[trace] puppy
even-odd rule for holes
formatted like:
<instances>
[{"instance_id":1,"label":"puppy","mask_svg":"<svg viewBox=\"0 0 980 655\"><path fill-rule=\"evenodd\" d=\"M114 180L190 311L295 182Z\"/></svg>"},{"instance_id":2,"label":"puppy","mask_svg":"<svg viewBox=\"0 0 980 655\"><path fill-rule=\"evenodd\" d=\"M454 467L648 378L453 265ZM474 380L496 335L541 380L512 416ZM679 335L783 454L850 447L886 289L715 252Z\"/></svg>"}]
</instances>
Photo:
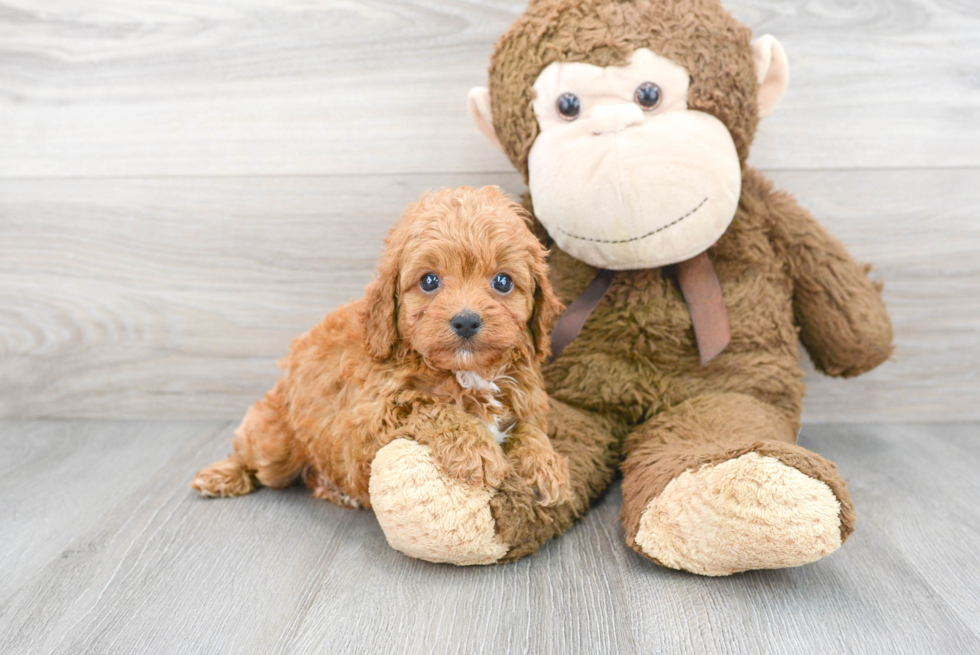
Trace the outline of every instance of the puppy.
<instances>
[{"instance_id":1,"label":"puppy","mask_svg":"<svg viewBox=\"0 0 980 655\"><path fill-rule=\"evenodd\" d=\"M498 487L512 465L545 506L567 499L568 475L566 459L554 451L545 433L547 400L539 365L549 353L549 331L562 308L547 280L544 248L531 233L526 212L494 187L475 189L464 187L428 194L407 208L401 221L389 233L376 280L361 299L330 313L318 326L296 339L280 365L287 371L269 393L248 411L233 440L234 454L198 472L190 486L205 496L236 496L251 492L256 486L285 487L301 476L316 496L346 507L370 507L368 488L371 464L378 450L395 438L407 437L429 447L434 461L449 477L477 486Z\"/></svg>"}]
</instances>

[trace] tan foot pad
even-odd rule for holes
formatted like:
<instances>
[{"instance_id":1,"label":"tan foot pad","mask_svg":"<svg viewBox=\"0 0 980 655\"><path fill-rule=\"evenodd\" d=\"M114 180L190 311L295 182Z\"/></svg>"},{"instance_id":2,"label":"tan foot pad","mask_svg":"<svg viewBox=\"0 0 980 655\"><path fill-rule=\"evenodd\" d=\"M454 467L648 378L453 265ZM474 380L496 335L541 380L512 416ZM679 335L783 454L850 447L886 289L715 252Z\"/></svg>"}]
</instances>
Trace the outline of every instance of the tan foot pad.
<instances>
[{"instance_id":1,"label":"tan foot pad","mask_svg":"<svg viewBox=\"0 0 980 655\"><path fill-rule=\"evenodd\" d=\"M644 509L635 541L644 553L668 567L714 576L725 575L748 570L791 567L813 562L835 551L841 546L839 502L827 484L808 476L776 459L752 452L719 464L702 466L699 470L685 472L670 482L661 494Z\"/></svg>"},{"instance_id":2,"label":"tan foot pad","mask_svg":"<svg viewBox=\"0 0 980 655\"><path fill-rule=\"evenodd\" d=\"M508 551L508 546L498 542L489 504L492 493L485 488L475 488L451 479L435 466L428 447L406 439L397 439L380 450L373 461L369 489L372 507L391 547L412 557L433 562L466 565L494 563Z\"/></svg>"}]
</instances>

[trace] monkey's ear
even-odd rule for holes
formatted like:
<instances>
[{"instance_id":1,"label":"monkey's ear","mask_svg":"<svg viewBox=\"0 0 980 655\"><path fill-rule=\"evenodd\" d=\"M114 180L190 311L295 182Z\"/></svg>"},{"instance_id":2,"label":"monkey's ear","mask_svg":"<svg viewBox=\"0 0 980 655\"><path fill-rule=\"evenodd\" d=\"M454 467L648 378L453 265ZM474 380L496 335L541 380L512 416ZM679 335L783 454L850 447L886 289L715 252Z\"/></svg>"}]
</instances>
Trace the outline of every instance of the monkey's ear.
<instances>
[{"instance_id":1,"label":"monkey's ear","mask_svg":"<svg viewBox=\"0 0 980 655\"><path fill-rule=\"evenodd\" d=\"M775 109L787 88L789 79L789 70L787 57L784 49L775 37L767 34L753 41L752 48L755 68L760 86L758 100L760 118L765 116Z\"/></svg>"},{"instance_id":2,"label":"monkey's ear","mask_svg":"<svg viewBox=\"0 0 980 655\"><path fill-rule=\"evenodd\" d=\"M503 147L500 142L496 134L493 124L490 95L488 88L484 87L475 87L469 92L468 101L468 107L469 115L478 128L495 147L502 151Z\"/></svg>"}]
</instances>

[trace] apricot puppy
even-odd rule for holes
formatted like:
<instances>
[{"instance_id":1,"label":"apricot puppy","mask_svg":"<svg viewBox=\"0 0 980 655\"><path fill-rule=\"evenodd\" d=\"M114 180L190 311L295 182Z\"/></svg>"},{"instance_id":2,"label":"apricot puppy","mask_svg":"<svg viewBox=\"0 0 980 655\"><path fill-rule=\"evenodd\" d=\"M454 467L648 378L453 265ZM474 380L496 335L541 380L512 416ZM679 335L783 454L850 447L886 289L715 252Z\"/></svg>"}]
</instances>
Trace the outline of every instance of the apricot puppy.
<instances>
[{"instance_id":1,"label":"apricot puppy","mask_svg":"<svg viewBox=\"0 0 980 655\"><path fill-rule=\"evenodd\" d=\"M369 475L376 452L395 438L406 437L430 448L433 458L449 477L473 485L497 488L512 465L545 506L563 502L569 493L566 458L554 451L545 431L547 399L539 366L550 350L548 334L561 307L547 280L544 249L528 228L526 212L494 187L475 189L463 187L427 194L406 209L402 220L390 231L379 266L379 276L361 299L336 310L310 331L296 339L281 364L286 373L266 396L250 409L235 434L233 455L198 472L190 486L205 496L236 496L251 492L257 484L283 488L301 477L316 496L346 507L369 507Z\"/></svg>"}]
</instances>

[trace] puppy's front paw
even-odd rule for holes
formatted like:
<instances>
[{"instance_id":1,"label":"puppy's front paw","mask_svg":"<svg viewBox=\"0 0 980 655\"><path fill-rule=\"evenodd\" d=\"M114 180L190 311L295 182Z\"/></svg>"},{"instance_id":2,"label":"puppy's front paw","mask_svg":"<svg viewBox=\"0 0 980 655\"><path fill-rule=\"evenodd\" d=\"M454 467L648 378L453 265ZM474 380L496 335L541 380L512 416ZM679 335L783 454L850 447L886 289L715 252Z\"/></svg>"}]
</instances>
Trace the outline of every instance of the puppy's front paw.
<instances>
[{"instance_id":1,"label":"puppy's front paw","mask_svg":"<svg viewBox=\"0 0 980 655\"><path fill-rule=\"evenodd\" d=\"M530 488L534 490L535 496L538 503L544 506L556 505L566 501L570 498L570 486L567 459L551 449L522 448L511 452L510 457L519 475Z\"/></svg>"},{"instance_id":2,"label":"puppy's front paw","mask_svg":"<svg viewBox=\"0 0 980 655\"><path fill-rule=\"evenodd\" d=\"M457 439L437 439L430 443L432 456L436 463L449 477L465 483L473 487L485 486L491 489L497 489L503 481L510 468L510 463L500 447L489 434L485 435L457 435Z\"/></svg>"}]
</instances>

